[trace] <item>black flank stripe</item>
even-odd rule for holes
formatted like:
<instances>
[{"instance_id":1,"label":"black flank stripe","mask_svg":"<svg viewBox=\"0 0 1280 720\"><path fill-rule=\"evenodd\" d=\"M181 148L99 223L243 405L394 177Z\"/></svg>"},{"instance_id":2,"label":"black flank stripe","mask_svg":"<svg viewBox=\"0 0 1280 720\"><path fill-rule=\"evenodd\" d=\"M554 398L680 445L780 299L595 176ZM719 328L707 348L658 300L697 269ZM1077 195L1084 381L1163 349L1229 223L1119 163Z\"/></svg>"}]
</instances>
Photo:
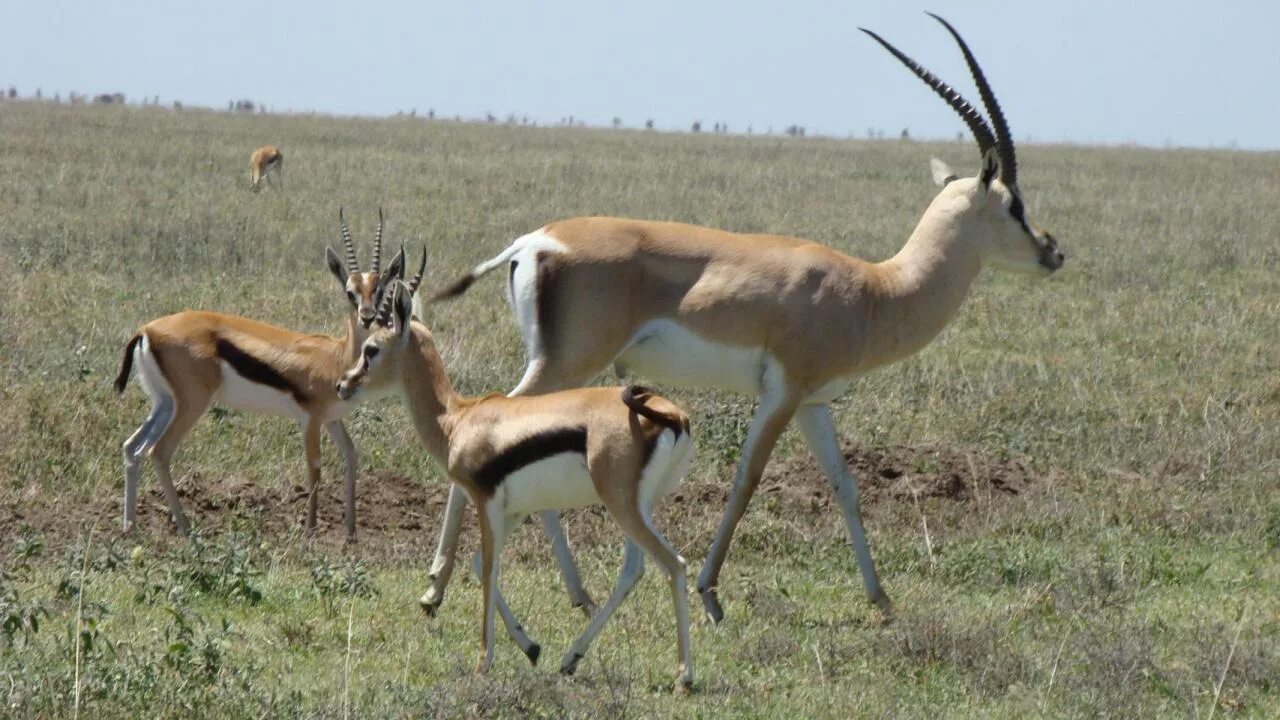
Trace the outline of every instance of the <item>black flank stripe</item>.
<instances>
[{"instance_id":1,"label":"black flank stripe","mask_svg":"<svg viewBox=\"0 0 1280 720\"><path fill-rule=\"evenodd\" d=\"M239 374L252 382L268 386L291 394L299 404L306 404L307 398L303 392L268 364L251 355L224 338L217 338L216 351L219 357L230 365Z\"/></svg>"},{"instance_id":2,"label":"black flank stripe","mask_svg":"<svg viewBox=\"0 0 1280 720\"><path fill-rule=\"evenodd\" d=\"M659 431L650 435L644 439L642 463L641 467L647 467L652 458L654 452L658 441L663 431Z\"/></svg>"},{"instance_id":3,"label":"black flank stripe","mask_svg":"<svg viewBox=\"0 0 1280 720\"><path fill-rule=\"evenodd\" d=\"M543 348L551 349L555 347L555 339L553 335L558 307L558 287L555 281L554 272L546 261L547 253L538 253L535 258L535 314L537 321L537 328Z\"/></svg>"},{"instance_id":4,"label":"black flank stripe","mask_svg":"<svg viewBox=\"0 0 1280 720\"><path fill-rule=\"evenodd\" d=\"M581 454L585 456L587 433L585 425L553 429L532 435L519 441L488 461L472 474L472 479L479 488L489 492L494 490L511 474L526 466L555 455L572 452Z\"/></svg>"}]
</instances>

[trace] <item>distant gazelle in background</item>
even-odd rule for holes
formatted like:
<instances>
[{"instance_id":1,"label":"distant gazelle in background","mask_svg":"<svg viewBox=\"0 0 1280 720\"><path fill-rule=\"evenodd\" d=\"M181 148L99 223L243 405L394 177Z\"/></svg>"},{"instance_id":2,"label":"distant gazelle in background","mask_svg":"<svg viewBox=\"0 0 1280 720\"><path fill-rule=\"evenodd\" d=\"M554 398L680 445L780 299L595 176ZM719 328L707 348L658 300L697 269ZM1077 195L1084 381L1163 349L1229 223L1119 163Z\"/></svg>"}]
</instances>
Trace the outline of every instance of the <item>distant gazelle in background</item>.
<instances>
[{"instance_id":1,"label":"distant gazelle in background","mask_svg":"<svg viewBox=\"0 0 1280 720\"><path fill-rule=\"evenodd\" d=\"M926 346L956 314L983 265L1046 277L1062 267L1065 258L1053 236L1029 221L1018 184L1013 138L983 72L962 39L950 25L936 16L958 42L991 120L991 126L957 91L877 36L865 30L934 90L965 122L978 144L981 166L977 177L958 179L944 166L935 164L935 174L944 185L900 251L887 261L869 262L807 240L774 235L736 233L685 224L603 217L560 220L515 240L505 251L478 266L436 297L458 296L483 274L505 266L509 297L527 350L526 373L511 395L536 395L586 384L611 365L669 385L724 389L760 398L742 449L732 492L697 582L708 616L717 623L724 616L715 591L729 545L779 436L793 419L833 486L869 598L888 613L892 605L877 576L860 513L858 487L843 456L829 405L865 373L909 356ZM438 605L447 584L464 494L456 485L451 491L427 603ZM551 533L559 524L543 518Z\"/></svg>"},{"instance_id":2,"label":"distant gazelle in background","mask_svg":"<svg viewBox=\"0 0 1280 720\"><path fill-rule=\"evenodd\" d=\"M283 190L283 180L282 176L283 156L282 152L274 145L266 145L259 148L252 153L250 162L251 172L251 187L256 192L260 190L264 181L271 185L270 175L274 170L275 180L279 185L279 189Z\"/></svg>"}]
</instances>

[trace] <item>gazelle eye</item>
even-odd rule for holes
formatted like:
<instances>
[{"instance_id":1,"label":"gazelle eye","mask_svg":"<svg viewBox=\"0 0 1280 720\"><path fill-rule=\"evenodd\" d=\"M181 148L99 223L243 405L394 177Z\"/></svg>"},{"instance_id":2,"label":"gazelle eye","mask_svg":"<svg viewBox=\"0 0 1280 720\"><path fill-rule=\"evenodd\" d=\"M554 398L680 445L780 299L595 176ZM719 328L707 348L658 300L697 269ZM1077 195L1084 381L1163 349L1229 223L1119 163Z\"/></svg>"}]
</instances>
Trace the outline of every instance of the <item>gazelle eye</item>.
<instances>
[{"instance_id":1,"label":"gazelle eye","mask_svg":"<svg viewBox=\"0 0 1280 720\"><path fill-rule=\"evenodd\" d=\"M356 296L354 292L349 289L346 294L349 300L352 304L356 304Z\"/></svg>"}]
</instances>

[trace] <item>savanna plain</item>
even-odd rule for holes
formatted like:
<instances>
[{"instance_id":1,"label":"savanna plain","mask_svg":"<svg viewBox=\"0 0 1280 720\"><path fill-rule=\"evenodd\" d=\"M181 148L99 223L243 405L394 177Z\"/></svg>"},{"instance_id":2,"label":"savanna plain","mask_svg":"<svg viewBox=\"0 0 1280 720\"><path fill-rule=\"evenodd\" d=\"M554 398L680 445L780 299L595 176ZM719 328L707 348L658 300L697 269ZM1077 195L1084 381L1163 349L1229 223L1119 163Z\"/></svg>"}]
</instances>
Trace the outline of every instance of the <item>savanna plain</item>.
<instances>
[{"instance_id":1,"label":"savanna plain","mask_svg":"<svg viewBox=\"0 0 1280 720\"><path fill-rule=\"evenodd\" d=\"M349 423L361 452L358 544L343 547L340 460L326 441L320 535L303 537L305 471L297 423L216 409L199 424L175 459L174 472L197 533L189 542L172 532L150 465L144 465L139 526L123 536L121 444L148 412L135 378L121 397L111 387L125 341L143 321L185 308L216 309L311 332L339 333L347 303L322 262L325 245L340 247L337 213L344 206L366 263L378 206L385 209L390 247L406 246L412 268L427 242L431 292L524 233L563 216L603 213L805 237L874 261L896 252L935 193L927 163L935 154L970 175L978 163L972 144L513 127L400 118L373 120L4 102L0 112L0 715L19 718L258 717L1280 717L1280 155L1264 153L1027 145L1018 149L1028 216L1053 231L1068 254L1066 267L1047 281L984 272L955 321L919 355L860 379L835 408L883 581L897 608L889 623L868 603L831 494L797 434L786 434L737 534L721 582L722 626L694 617L695 690L674 696L675 626L666 585L653 566L571 679L556 674L556 660L586 621L569 606L546 540L534 522L517 530L504 555L504 591L545 655L535 668L502 636L491 675L471 674L480 649L480 591L461 564L438 618L417 609L446 491L399 405L385 400L359 409ZM699 450L692 474L658 511L657 522L697 572L723 508L752 402L732 395L663 389L691 412ZM495 277L454 301L429 306L427 319L455 383L466 393L510 390L521 376L524 352ZM565 526L592 595L604 599L620 565L621 536L601 510L568 512ZM285 190L248 191L248 153L268 141L283 148Z\"/></svg>"}]
</instances>

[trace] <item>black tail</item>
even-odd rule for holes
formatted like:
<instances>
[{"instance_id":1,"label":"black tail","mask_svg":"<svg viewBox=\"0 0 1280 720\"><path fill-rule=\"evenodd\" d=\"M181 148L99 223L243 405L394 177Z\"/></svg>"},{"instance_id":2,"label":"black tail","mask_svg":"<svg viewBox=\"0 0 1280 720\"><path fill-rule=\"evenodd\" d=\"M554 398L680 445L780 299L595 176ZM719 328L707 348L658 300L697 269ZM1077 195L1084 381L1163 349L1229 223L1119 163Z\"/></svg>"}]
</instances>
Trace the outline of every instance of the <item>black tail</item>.
<instances>
[{"instance_id":1,"label":"black tail","mask_svg":"<svg viewBox=\"0 0 1280 720\"><path fill-rule=\"evenodd\" d=\"M136 333L127 343L125 347L120 370L114 382L115 389L118 394L123 392L127 384L132 369L134 350L143 337L141 333Z\"/></svg>"},{"instance_id":2,"label":"black tail","mask_svg":"<svg viewBox=\"0 0 1280 720\"><path fill-rule=\"evenodd\" d=\"M474 274L467 274L456 281L444 289L431 296L429 302L434 302L451 299L459 296L465 293L471 286L478 277Z\"/></svg>"},{"instance_id":3,"label":"black tail","mask_svg":"<svg viewBox=\"0 0 1280 720\"><path fill-rule=\"evenodd\" d=\"M653 395L652 391L642 386L636 385L629 385L622 389L621 398L624 404L635 413L671 430L678 436L683 432L687 433L689 429L687 417L682 414L674 414L661 412L647 406L645 401Z\"/></svg>"}]
</instances>

